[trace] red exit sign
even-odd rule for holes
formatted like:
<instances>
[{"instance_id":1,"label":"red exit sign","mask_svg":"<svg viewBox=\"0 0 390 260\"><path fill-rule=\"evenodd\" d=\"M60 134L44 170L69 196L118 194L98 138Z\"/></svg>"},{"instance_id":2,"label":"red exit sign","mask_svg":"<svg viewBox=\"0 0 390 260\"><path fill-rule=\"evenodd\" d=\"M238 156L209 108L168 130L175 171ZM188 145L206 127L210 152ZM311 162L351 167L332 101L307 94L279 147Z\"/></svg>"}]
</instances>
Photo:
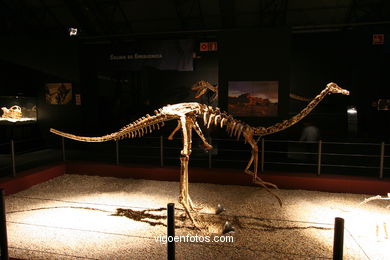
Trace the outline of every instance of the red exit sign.
<instances>
[{"instance_id":1,"label":"red exit sign","mask_svg":"<svg viewBox=\"0 0 390 260\"><path fill-rule=\"evenodd\" d=\"M217 51L218 49L218 43L216 42L201 42L200 45L200 51Z\"/></svg>"},{"instance_id":2,"label":"red exit sign","mask_svg":"<svg viewBox=\"0 0 390 260\"><path fill-rule=\"evenodd\" d=\"M372 44L375 45L383 45L384 43L384 34L373 34L373 39Z\"/></svg>"}]
</instances>

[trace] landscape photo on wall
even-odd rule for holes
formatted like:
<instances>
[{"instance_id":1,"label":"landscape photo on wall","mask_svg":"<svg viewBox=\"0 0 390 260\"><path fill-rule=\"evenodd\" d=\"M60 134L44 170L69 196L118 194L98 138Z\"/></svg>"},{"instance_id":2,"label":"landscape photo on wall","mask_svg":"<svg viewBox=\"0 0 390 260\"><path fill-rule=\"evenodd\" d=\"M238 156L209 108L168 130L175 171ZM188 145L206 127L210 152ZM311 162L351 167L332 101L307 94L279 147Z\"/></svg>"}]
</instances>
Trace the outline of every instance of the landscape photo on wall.
<instances>
[{"instance_id":1,"label":"landscape photo on wall","mask_svg":"<svg viewBox=\"0 0 390 260\"><path fill-rule=\"evenodd\" d=\"M228 81L228 112L235 116L258 117L272 117L278 115L278 93L279 81Z\"/></svg>"}]
</instances>

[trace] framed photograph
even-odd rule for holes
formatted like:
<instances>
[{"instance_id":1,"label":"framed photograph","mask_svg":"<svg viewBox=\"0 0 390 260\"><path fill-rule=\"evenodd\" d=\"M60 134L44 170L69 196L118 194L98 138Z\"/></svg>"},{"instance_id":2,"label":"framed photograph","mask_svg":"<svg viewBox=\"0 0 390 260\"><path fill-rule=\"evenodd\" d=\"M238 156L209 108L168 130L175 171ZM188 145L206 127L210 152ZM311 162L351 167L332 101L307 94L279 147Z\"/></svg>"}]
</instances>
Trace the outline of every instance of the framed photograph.
<instances>
[{"instance_id":1,"label":"framed photograph","mask_svg":"<svg viewBox=\"0 0 390 260\"><path fill-rule=\"evenodd\" d=\"M49 104L69 104L72 100L72 83L47 83L45 87L46 99L46 103Z\"/></svg>"},{"instance_id":2,"label":"framed photograph","mask_svg":"<svg viewBox=\"0 0 390 260\"><path fill-rule=\"evenodd\" d=\"M234 116L257 117L273 117L278 115L278 95L279 81L230 81L228 84L228 112Z\"/></svg>"},{"instance_id":3,"label":"framed photograph","mask_svg":"<svg viewBox=\"0 0 390 260\"><path fill-rule=\"evenodd\" d=\"M390 110L390 99L379 99L377 103L378 104L377 108L379 109L377 110Z\"/></svg>"}]
</instances>

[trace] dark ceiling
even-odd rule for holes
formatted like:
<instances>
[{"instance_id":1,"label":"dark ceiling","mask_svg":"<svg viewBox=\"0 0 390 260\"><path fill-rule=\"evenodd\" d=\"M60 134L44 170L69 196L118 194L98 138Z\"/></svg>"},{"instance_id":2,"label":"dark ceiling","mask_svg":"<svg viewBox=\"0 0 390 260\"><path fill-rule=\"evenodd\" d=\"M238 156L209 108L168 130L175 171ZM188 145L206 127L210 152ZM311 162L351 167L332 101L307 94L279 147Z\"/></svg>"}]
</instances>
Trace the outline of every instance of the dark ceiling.
<instances>
[{"instance_id":1,"label":"dark ceiling","mask_svg":"<svg viewBox=\"0 0 390 260\"><path fill-rule=\"evenodd\" d=\"M79 37L94 38L113 36L126 36L166 34L202 33L249 28L271 28L285 26L291 27L295 32L328 30L367 25L390 25L390 1L386 0L245 0L0 0L0 21L2 34L14 34L33 33L59 36L68 34L68 27L77 27L79 31Z\"/></svg>"}]
</instances>

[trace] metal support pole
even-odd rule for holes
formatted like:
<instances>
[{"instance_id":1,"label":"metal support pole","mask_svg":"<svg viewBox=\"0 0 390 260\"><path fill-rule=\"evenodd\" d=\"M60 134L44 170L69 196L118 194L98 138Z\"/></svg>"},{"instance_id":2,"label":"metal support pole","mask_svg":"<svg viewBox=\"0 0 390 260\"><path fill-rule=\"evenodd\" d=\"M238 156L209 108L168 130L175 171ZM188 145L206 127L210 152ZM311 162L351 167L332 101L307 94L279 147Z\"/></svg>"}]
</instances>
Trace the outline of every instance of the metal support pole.
<instances>
[{"instance_id":1,"label":"metal support pole","mask_svg":"<svg viewBox=\"0 0 390 260\"><path fill-rule=\"evenodd\" d=\"M163 150L163 136L160 136L160 167L164 167L164 163Z\"/></svg>"},{"instance_id":2,"label":"metal support pole","mask_svg":"<svg viewBox=\"0 0 390 260\"><path fill-rule=\"evenodd\" d=\"M214 148L210 150L208 150L208 165L211 170L212 166L212 151ZM212 142L212 141L211 137L209 137L209 141L208 139L210 146Z\"/></svg>"},{"instance_id":3,"label":"metal support pole","mask_svg":"<svg viewBox=\"0 0 390 260\"><path fill-rule=\"evenodd\" d=\"M15 156L14 141L15 140L11 139L11 153L12 169L12 176L15 177L16 175L16 169Z\"/></svg>"},{"instance_id":4,"label":"metal support pole","mask_svg":"<svg viewBox=\"0 0 390 260\"><path fill-rule=\"evenodd\" d=\"M117 140L115 141L116 151L116 165L119 165L119 141Z\"/></svg>"},{"instance_id":5,"label":"metal support pole","mask_svg":"<svg viewBox=\"0 0 390 260\"><path fill-rule=\"evenodd\" d=\"M65 139L66 138L62 137L62 157L63 161L66 161L65 148Z\"/></svg>"},{"instance_id":6,"label":"metal support pole","mask_svg":"<svg viewBox=\"0 0 390 260\"><path fill-rule=\"evenodd\" d=\"M167 255L167 259L170 260L174 260L175 258L175 239L174 241L175 233L175 222L174 203L168 203L167 206Z\"/></svg>"},{"instance_id":7,"label":"metal support pole","mask_svg":"<svg viewBox=\"0 0 390 260\"><path fill-rule=\"evenodd\" d=\"M7 231L6 222L5 205L5 201L4 196L5 194L3 189L0 189L0 244L1 242L0 248L0 252L1 260L8 260L9 256L8 255L8 248Z\"/></svg>"},{"instance_id":8,"label":"metal support pole","mask_svg":"<svg viewBox=\"0 0 390 260\"><path fill-rule=\"evenodd\" d=\"M264 173L264 157L265 147L265 143L264 138L261 138L261 173Z\"/></svg>"},{"instance_id":9,"label":"metal support pole","mask_svg":"<svg viewBox=\"0 0 390 260\"><path fill-rule=\"evenodd\" d=\"M342 218L336 217L335 220L334 236L333 255L333 260L342 260L343 258L343 252L344 232L344 219Z\"/></svg>"},{"instance_id":10,"label":"metal support pole","mask_svg":"<svg viewBox=\"0 0 390 260\"><path fill-rule=\"evenodd\" d=\"M385 145L384 141L383 143L382 141L381 146L380 162L380 167L379 178L382 179L383 179L383 175L384 163Z\"/></svg>"},{"instance_id":11,"label":"metal support pole","mask_svg":"<svg viewBox=\"0 0 390 260\"><path fill-rule=\"evenodd\" d=\"M317 169L317 175L319 176L321 173L321 167L322 151L322 140L319 140L318 147L318 154Z\"/></svg>"}]
</instances>

